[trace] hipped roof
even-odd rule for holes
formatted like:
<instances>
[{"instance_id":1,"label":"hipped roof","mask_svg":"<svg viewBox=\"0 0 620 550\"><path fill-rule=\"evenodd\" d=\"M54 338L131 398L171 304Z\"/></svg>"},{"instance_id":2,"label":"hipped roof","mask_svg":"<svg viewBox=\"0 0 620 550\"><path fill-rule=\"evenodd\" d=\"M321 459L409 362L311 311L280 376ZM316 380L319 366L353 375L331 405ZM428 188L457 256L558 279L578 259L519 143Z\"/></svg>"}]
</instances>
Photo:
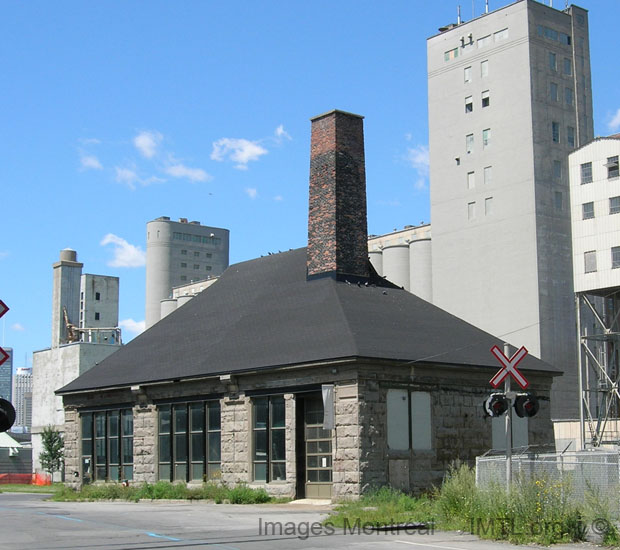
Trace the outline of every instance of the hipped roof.
<instances>
[{"instance_id":1,"label":"hipped roof","mask_svg":"<svg viewBox=\"0 0 620 550\"><path fill-rule=\"evenodd\" d=\"M498 368L498 363L489 350L494 345L502 346L502 341L410 293L378 278L369 286L328 278L306 281L306 249L302 248L236 264L229 267L216 283L57 392L61 394L104 388L128 386L326 361L355 358ZM560 373L548 364L529 355L520 364L519 369L542 371L554 375Z\"/></svg>"}]
</instances>

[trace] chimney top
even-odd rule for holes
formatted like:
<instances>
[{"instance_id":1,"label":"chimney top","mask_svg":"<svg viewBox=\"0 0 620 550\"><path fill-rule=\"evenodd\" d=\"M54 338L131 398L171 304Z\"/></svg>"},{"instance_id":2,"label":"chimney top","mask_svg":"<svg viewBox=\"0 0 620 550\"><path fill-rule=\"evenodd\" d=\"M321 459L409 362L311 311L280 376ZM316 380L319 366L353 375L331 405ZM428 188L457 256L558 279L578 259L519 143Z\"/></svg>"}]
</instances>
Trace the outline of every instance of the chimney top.
<instances>
[{"instance_id":1,"label":"chimney top","mask_svg":"<svg viewBox=\"0 0 620 550\"><path fill-rule=\"evenodd\" d=\"M307 263L307 275L309 279L329 276L338 279L368 279L370 275L368 263L365 172L363 121L362 116L338 110L333 110L312 118L308 236Z\"/></svg>"}]
</instances>

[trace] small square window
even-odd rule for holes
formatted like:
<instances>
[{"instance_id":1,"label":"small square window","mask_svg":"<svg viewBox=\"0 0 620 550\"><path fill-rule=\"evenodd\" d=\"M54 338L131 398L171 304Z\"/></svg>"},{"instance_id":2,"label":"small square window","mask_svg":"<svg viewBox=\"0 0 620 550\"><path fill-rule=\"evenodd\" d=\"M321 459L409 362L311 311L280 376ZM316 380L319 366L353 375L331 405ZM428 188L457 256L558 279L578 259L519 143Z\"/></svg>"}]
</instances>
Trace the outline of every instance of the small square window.
<instances>
[{"instance_id":1,"label":"small square window","mask_svg":"<svg viewBox=\"0 0 620 550\"><path fill-rule=\"evenodd\" d=\"M558 122L552 122L552 141L556 143L560 143L560 126Z\"/></svg>"},{"instance_id":2,"label":"small square window","mask_svg":"<svg viewBox=\"0 0 620 550\"><path fill-rule=\"evenodd\" d=\"M549 68L553 71L557 71L557 57L555 53L553 52L549 52L548 59L549 64Z\"/></svg>"},{"instance_id":3,"label":"small square window","mask_svg":"<svg viewBox=\"0 0 620 550\"><path fill-rule=\"evenodd\" d=\"M574 101L573 98L573 92L572 88L571 88L566 87L565 90L564 97L566 105L570 105L572 106Z\"/></svg>"},{"instance_id":4,"label":"small square window","mask_svg":"<svg viewBox=\"0 0 620 550\"><path fill-rule=\"evenodd\" d=\"M482 135L483 148L487 148L490 144L491 136L491 129L488 128L483 130Z\"/></svg>"},{"instance_id":5,"label":"small square window","mask_svg":"<svg viewBox=\"0 0 620 550\"><path fill-rule=\"evenodd\" d=\"M612 269L620 268L620 246L616 246L618 247L612 247L611 249L612 265Z\"/></svg>"},{"instance_id":6,"label":"small square window","mask_svg":"<svg viewBox=\"0 0 620 550\"><path fill-rule=\"evenodd\" d=\"M482 107L484 108L489 106L490 104L490 98L489 91L487 90L485 91L483 91L481 95L482 103Z\"/></svg>"},{"instance_id":7,"label":"small square window","mask_svg":"<svg viewBox=\"0 0 620 550\"><path fill-rule=\"evenodd\" d=\"M467 210L468 214L468 218L469 220L473 220L475 217L475 202L471 202L466 206L468 206Z\"/></svg>"},{"instance_id":8,"label":"small square window","mask_svg":"<svg viewBox=\"0 0 620 550\"><path fill-rule=\"evenodd\" d=\"M212 257L212 253L206 253L206 257L209 258L211 258Z\"/></svg>"},{"instance_id":9,"label":"small square window","mask_svg":"<svg viewBox=\"0 0 620 550\"><path fill-rule=\"evenodd\" d=\"M465 98L465 112L468 113L472 112L473 110L473 101L472 96L469 96Z\"/></svg>"},{"instance_id":10,"label":"small square window","mask_svg":"<svg viewBox=\"0 0 620 550\"><path fill-rule=\"evenodd\" d=\"M187 276L183 275L181 275L180 278L181 281L185 281L187 280Z\"/></svg>"},{"instance_id":11,"label":"small square window","mask_svg":"<svg viewBox=\"0 0 620 550\"><path fill-rule=\"evenodd\" d=\"M584 253L585 273L597 272L596 255L596 251L588 251Z\"/></svg>"},{"instance_id":12,"label":"small square window","mask_svg":"<svg viewBox=\"0 0 620 550\"><path fill-rule=\"evenodd\" d=\"M100 292L95 292L95 299L96 301L100 301L101 297Z\"/></svg>"},{"instance_id":13,"label":"small square window","mask_svg":"<svg viewBox=\"0 0 620 550\"><path fill-rule=\"evenodd\" d=\"M193 267L195 269L199 269L200 265L199 267L199 264L194 264Z\"/></svg>"},{"instance_id":14,"label":"small square window","mask_svg":"<svg viewBox=\"0 0 620 550\"><path fill-rule=\"evenodd\" d=\"M575 128L570 126L567 126L567 143L572 147L576 146L575 145Z\"/></svg>"},{"instance_id":15,"label":"small square window","mask_svg":"<svg viewBox=\"0 0 620 550\"><path fill-rule=\"evenodd\" d=\"M595 217L594 214L594 204L593 202L590 202L582 204L582 219L591 219Z\"/></svg>"},{"instance_id":16,"label":"small square window","mask_svg":"<svg viewBox=\"0 0 620 550\"><path fill-rule=\"evenodd\" d=\"M619 165L619 157L617 154L616 156L608 157L606 165L608 172L608 179L616 178L620 176Z\"/></svg>"},{"instance_id":17,"label":"small square window","mask_svg":"<svg viewBox=\"0 0 620 550\"><path fill-rule=\"evenodd\" d=\"M208 265L206 265L206 271L210 271L212 270L212 266Z\"/></svg>"},{"instance_id":18,"label":"small square window","mask_svg":"<svg viewBox=\"0 0 620 550\"><path fill-rule=\"evenodd\" d=\"M561 211L563 210L563 195L561 191L555 191L554 196L554 206L556 210Z\"/></svg>"},{"instance_id":19,"label":"small square window","mask_svg":"<svg viewBox=\"0 0 620 550\"><path fill-rule=\"evenodd\" d=\"M464 68L464 82L467 83L471 82L471 66Z\"/></svg>"},{"instance_id":20,"label":"small square window","mask_svg":"<svg viewBox=\"0 0 620 550\"><path fill-rule=\"evenodd\" d=\"M553 175L554 179L558 180L561 179L562 175L562 166L561 161L557 160L553 160Z\"/></svg>"},{"instance_id":21,"label":"small square window","mask_svg":"<svg viewBox=\"0 0 620 550\"><path fill-rule=\"evenodd\" d=\"M550 99L557 102L558 100L558 87L557 83L552 82L551 81L549 90L550 92Z\"/></svg>"},{"instance_id":22,"label":"small square window","mask_svg":"<svg viewBox=\"0 0 620 550\"><path fill-rule=\"evenodd\" d=\"M481 77L483 78L488 76L489 72L488 60L483 60L485 61L482 61L480 66L481 70Z\"/></svg>"},{"instance_id":23,"label":"small square window","mask_svg":"<svg viewBox=\"0 0 620 550\"><path fill-rule=\"evenodd\" d=\"M199 251L194 251L193 254L194 257L199 257L200 253Z\"/></svg>"},{"instance_id":24,"label":"small square window","mask_svg":"<svg viewBox=\"0 0 620 550\"><path fill-rule=\"evenodd\" d=\"M475 172L472 171L467 173L467 189L474 189L475 187Z\"/></svg>"},{"instance_id":25,"label":"small square window","mask_svg":"<svg viewBox=\"0 0 620 550\"><path fill-rule=\"evenodd\" d=\"M180 264L181 268L185 268L187 267L187 263L185 262L183 262Z\"/></svg>"},{"instance_id":26,"label":"small square window","mask_svg":"<svg viewBox=\"0 0 620 550\"><path fill-rule=\"evenodd\" d=\"M484 167L484 185L490 185L492 182L492 167L490 166L486 166L488 167Z\"/></svg>"},{"instance_id":27,"label":"small square window","mask_svg":"<svg viewBox=\"0 0 620 550\"><path fill-rule=\"evenodd\" d=\"M187 250L181 250L181 255L187 255Z\"/></svg>"},{"instance_id":28,"label":"small square window","mask_svg":"<svg viewBox=\"0 0 620 550\"><path fill-rule=\"evenodd\" d=\"M469 154L473 152L474 142L474 134L470 134L466 136L466 150L467 154Z\"/></svg>"},{"instance_id":29,"label":"small square window","mask_svg":"<svg viewBox=\"0 0 620 550\"><path fill-rule=\"evenodd\" d=\"M572 75L572 63L571 59L567 58L564 58L563 63L563 71L565 75L570 76Z\"/></svg>"},{"instance_id":30,"label":"small square window","mask_svg":"<svg viewBox=\"0 0 620 550\"><path fill-rule=\"evenodd\" d=\"M592 164L593 163L589 162L588 163L584 163L580 165L581 171L581 184L585 184L590 183L593 181L592 174Z\"/></svg>"},{"instance_id":31,"label":"small square window","mask_svg":"<svg viewBox=\"0 0 620 550\"><path fill-rule=\"evenodd\" d=\"M615 214L620 213L620 196L615 196L617 197L611 197L609 200L609 214Z\"/></svg>"},{"instance_id":32,"label":"small square window","mask_svg":"<svg viewBox=\"0 0 620 550\"><path fill-rule=\"evenodd\" d=\"M493 202L493 197L489 197L485 198L485 215L487 215L487 216L492 214Z\"/></svg>"},{"instance_id":33,"label":"small square window","mask_svg":"<svg viewBox=\"0 0 620 550\"><path fill-rule=\"evenodd\" d=\"M95 319L96 321L100 320L100 314L99 312L95 312Z\"/></svg>"}]
</instances>

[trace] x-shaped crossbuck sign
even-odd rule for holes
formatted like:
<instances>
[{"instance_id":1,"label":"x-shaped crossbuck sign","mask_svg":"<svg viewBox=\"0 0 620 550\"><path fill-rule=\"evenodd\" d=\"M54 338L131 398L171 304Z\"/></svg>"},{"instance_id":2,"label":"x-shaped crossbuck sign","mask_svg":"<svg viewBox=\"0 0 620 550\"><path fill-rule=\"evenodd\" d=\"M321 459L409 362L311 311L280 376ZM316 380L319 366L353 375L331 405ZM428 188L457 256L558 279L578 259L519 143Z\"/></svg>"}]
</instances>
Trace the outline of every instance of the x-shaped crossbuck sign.
<instances>
[{"instance_id":1,"label":"x-shaped crossbuck sign","mask_svg":"<svg viewBox=\"0 0 620 550\"><path fill-rule=\"evenodd\" d=\"M509 359L507 358L497 345L496 345L491 348L491 352L498 360L502 366L502 367L490 381L490 383L494 388L498 387L509 373L521 387L522 389L526 389L528 387L529 383L516 367L517 365L528 353L527 349L523 346Z\"/></svg>"}]
</instances>

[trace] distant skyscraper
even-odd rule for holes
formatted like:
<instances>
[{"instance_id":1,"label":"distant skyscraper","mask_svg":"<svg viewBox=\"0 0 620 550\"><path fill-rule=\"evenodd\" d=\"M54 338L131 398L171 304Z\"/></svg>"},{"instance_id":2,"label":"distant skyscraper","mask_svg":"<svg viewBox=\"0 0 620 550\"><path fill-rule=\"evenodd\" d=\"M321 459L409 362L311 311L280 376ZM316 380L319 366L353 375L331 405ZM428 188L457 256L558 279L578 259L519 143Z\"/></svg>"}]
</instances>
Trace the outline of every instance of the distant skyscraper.
<instances>
[{"instance_id":1,"label":"distant skyscraper","mask_svg":"<svg viewBox=\"0 0 620 550\"><path fill-rule=\"evenodd\" d=\"M11 401L12 395L12 381L13 359L13 349L11 348L3 347L4 351L8 354L8 358L0 367L0 397L9 401Z\"/></svg>"},{"instance_id":2,"label":"distant skyscraper","mask_svg":"<svg viewBox=\"0 0 620 550\"><path fill-rule=\"evenodd\" d=\"M15 373L13 381L13 402L16 412L15 427L22 427L29 431L32 425L32 368L18 368Z\"/></svg>"},{"instance_id":3,"label":"distant skyscraper","mask_svg":"<svg viewBox=\"0 0 620 550\"><path fill-rule=\"evenodd\" d=\"M196 221L189 221L182 217L179 222L175 222L164 216L147 223L146 270L146 329L161 319L161 300L171 298L173 287L218 276L228 267L229 257L229 230L205 226Z\"/></svg>"},{"instance_id":4,"label":"distant skyscraper","mask_svg":"<svg viewBox=\"0 0 620 550\"><path fill-rule=\"evenodd\" d=\"M564 371L564 376L555 380L552 396L552 418L577 418L579 403L576 360L577 339L573 288L567 154L592 139L593 129L587 11L574 6L561 11L532 0L523 0L461 24L450 24L428 40L428 82L432 243L433 303L516 346L525 345L531 353Z\"/></svg>"}]
</instances>

